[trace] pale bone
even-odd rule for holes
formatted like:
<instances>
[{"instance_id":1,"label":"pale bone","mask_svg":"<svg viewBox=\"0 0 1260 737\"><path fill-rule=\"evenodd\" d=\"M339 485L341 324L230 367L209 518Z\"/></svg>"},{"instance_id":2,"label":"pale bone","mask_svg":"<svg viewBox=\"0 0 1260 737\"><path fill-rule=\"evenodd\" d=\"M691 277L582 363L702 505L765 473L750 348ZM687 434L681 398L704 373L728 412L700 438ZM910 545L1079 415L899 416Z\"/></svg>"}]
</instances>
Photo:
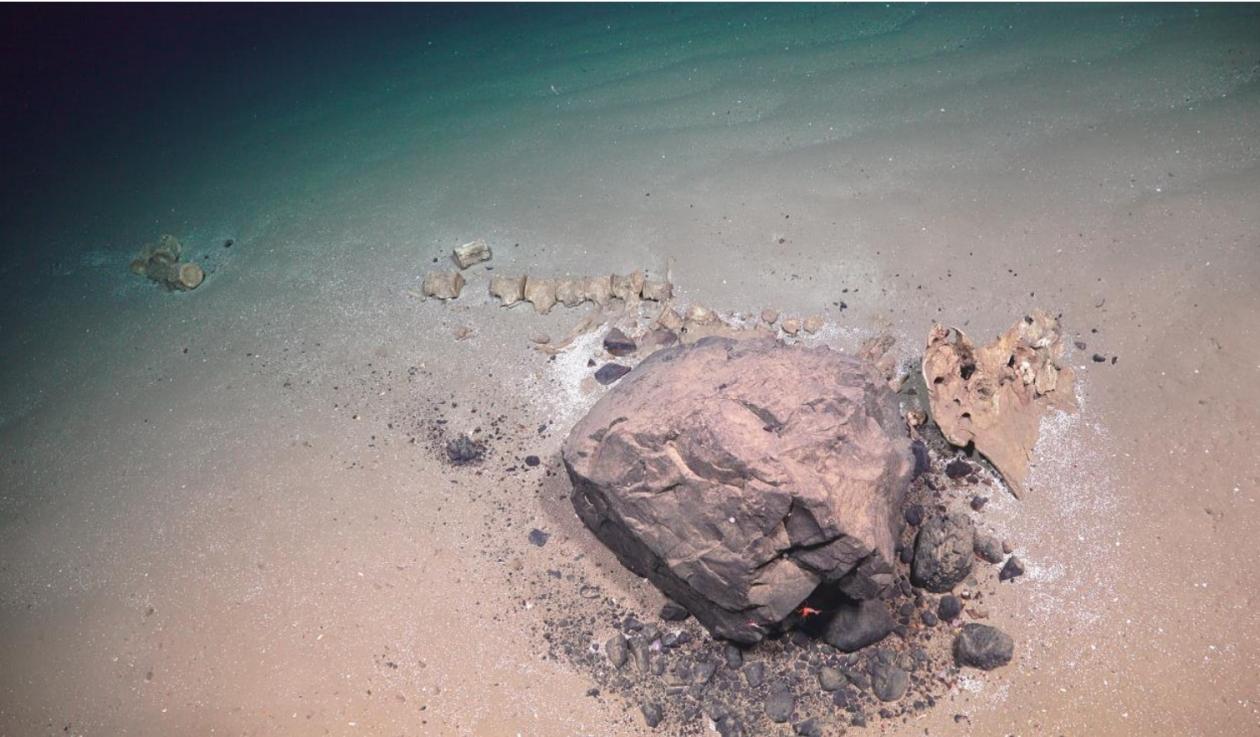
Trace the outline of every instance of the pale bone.
<instances>
[{"instance_id":1,"label":"pale bone","mask_svg":"<svg viewBox=\"0 0 1260 737\"><path fill-rule=\"evenodd\" d=\"M580 305L584 300L579 280L568 278L557 281L556 288L556 300L567 307L574 307Z\"/></svg>"},{"instance_id":2,"label":"pale bone","mask_svg":"<svg viewBox=\"0 0 1260 737\"><path fill-rule=\"evenodd\" d=\"M524 288L524 298L533 304L537 314L547 314L556 303L556 284L555 280L527 276Z\"/></svg>"},{"instance_id":3,"label":"pale bone","mask_svg":"<svg viewBox=\"0 0 1260 737\"><path fill-rule=\"evenodd\" d=\"M452 255L460 269L465 269L474 264L480 262L490 260L492 256L491 250L485 240L478 239L455 248Z\"/></svg>"},{"instance_id":4,"label":"pale bone","mask_svg":"<svg viewBox=\"0 0 1260 737\"><path fill-rule=\"evenodd\" d=\"M429 272L423 278L422 291L425 296L444 300L457 299L465 283L461 274L457 272Z\"/></svg>"},{"instance_id":5,"label":"pale bone","mask_svg":"<svg viewBox=\"0 0 1260 737\"><path fill-rule=\"evenodd\" d=\"M493 276L490 282L489 289L490 295L501 300L502 306L509 306L525 299L525 290L526 276Z\"/></svg>"}]
</instances>

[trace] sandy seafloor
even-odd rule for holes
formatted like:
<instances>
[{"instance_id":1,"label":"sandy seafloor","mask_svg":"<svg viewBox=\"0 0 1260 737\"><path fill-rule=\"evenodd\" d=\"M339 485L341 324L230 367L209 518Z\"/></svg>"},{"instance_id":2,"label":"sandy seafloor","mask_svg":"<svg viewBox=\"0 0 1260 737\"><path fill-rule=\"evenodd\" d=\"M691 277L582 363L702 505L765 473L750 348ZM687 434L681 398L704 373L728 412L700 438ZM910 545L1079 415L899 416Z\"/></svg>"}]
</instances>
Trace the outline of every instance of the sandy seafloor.
<instances>
[{"instance_id":1,"label":"sandy seafloor","mask_svg":"<svg viewBox=\"0 0 1260 737\"><path fill-rule=\"evenodd\" d=\"M558 308L546 317L490 304L483 267L473 267L465 296L451 305L413 299L422 272L459 242L487 238L499 273L580 274L662 268L670 257L680 298L743 314L769 307L829 317L818 341L851 351L861 337L889 329L912 356L935 320L987 338L1035 306L1057 311L1075 340L1082 413L1046 421L1027 498L994 500L985 515L1029 563L1029 575L990 603L993 621L1017 637L1012 666L971 679L925 716L868 729L888 735L1260 735L1260 465L1256 451L1260 396L1260 30L1255 8L741 7L584 8L480 17L437 33L400 21L363 40L232 51L249 73L241 84L205 78L124 126L110 127L44 202L6 228L0 323L0 735L629 735L646 731L634 705L586 696L587 675L544 655L538 620L520 580L565 562L651 617L661 598L618 568L566 510L557 452L565 430L598 395L583 387L590 340L551 363L527 339L539 330L562 336L585 312ZM452 469L404 433L442 401L455 428L500 414L508 436L482 473ZM131 253L161 232L173 232L212 273L198 291L171 295L127 273ZM499 472L530 452L544 459L536 471ZM534 526L553 534L542 549L525 541Z\"/></svg>"}]
</instances>

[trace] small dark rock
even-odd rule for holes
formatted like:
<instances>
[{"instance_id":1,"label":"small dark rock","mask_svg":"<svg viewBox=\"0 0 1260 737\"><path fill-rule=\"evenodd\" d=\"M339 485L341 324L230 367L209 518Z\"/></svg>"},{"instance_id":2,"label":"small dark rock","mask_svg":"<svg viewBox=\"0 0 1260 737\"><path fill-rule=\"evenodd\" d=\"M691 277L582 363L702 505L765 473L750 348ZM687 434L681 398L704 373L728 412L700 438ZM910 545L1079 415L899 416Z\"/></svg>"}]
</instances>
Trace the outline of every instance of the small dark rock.
<instances>
[{"instance_id":1,"label":"small dark rock","mask_svg":"<svg viewBox=\"0 0 1260 737\"><path fill-rule=\"evenodd\" d=\"M705 684L712 678L717 669L717 663L712 661L702 661L695 666L692 673L693 678L696 683Z\"/></svg>"},{"instance_id":2,"label":"small dark rock","mask_svg":"<svg viewBox=\"0 0 1260 737\"><path fill-rule=\"evenodd\" d=\"M630 372L631 368L620 364L610 363L601 367L595 372L594 377L598 383L605 386L614 383L625 375Z\"/></svg>"},{"instance_id":3,"label":"small dark rock","mask_svg":"<svg viewBox=\"0 0 1260 737\"><path fill-rule=\"evenodd\" d=\"M898 553L899 560L903 563L908 565L913 561L914 553L913 547L907 546L900 549Z\"/></svg>"},{"instance_id":4,"label":"small dark rock","mask_svg":"<svg viewBox=\"0 0 1260 737\"><path fill-rule=\"evenodd\" d=\"M867 721L864 715L860 713L855 713L851 718L851 722L852 726L859 727L867 727Z\"/></svg>"},{"instance_id":5,"label":"small dark rock","mask_svg":"<svg viewBox=\"0 0 1260 737\"><path fill-rule=\"evenodd\" d=\"M753 662L745 665L743 670L747 684L751 688L758 688L764 681L764 664L760 662Z\"/></svg>"},{"instance_id":6,"label":"small dark rock","mask_svg":"<svg viewBox=\"0 0 1260 737\"><path fill-rule=\"evenodd\" d=\"M732 715L728 714L716 720L715 725L720 737L742 737L743 731L739 721Z\"/></svg>"},{"instance_id":7,"label":"small dark rock","mask_svg":"<svg viewBox=\"0 0 1260 737\"><path fill-rule=\"evenodd\" d=\"M226 239L223 244L223 248L231 248L234 244L234 239Z\"/></svg>"},{"instance_id":8,"label":"small dark rock","mask_svg":"<svg viewBox=\"0 0 1260 737\"><path fill-rule=\"evenodd\" d=\"M661 640L661 645L669 650L683 645L692 640L692 635L685 629L680 631L667 633Z\"/></svg>"},{"instance_id":9,"label":"small dark rock","mask_svg":"<svg viewBox=\"0 0 1260 737\"><path fill-rule=\"evenodd\" d=\"M943 596L938 605L937 616L943 621L949 622L958 617L962 610L962 602L958 597L951 595Z\"/></svg>"},{"instance_id":10,"label":"small dark rock","mask_svg":"<svg viewBox=\"0 0 1260 737\"><path fill-rule=\"evenodd\" d=\"M1100 354L1096 353L1092 355L1092 360L1096 363L1104 363L1106 360L1105 356Z\"/></svg>"},{"instance_id":11,"label":"small dark rock","mask_svg":"<svg viewBox=\"0 0 1260 737\"><path fill-rule=\"evenodd\" d=\"M917 527L923 522L923 509L921 505L915 504L907 506L904 512L904 518L909 525Z\"/></svg>"},{"instance_id":12,"label":"small dark rock","mask_svg":"<svg viewBox=\"0 0 1260 737\"><path fill-rule=\"evenodd\" d=\"M445 450L448 458L453 464L464 465L477 461L484 456L485 449L482 443L474 441L465 434L446 443Z\"/></svg>"},{"instance_id":13,"label":"small dark rock","mask_svg":"<svg viewBox=\"0 0 1260 737\"><path fill-rule=\"evenodd\" d=\"M661 619L668 621L684 621L691 615L684 607L672 601L667 601L662 607L660 614Z\"/></svg>"},{"instance_id":14,"label":"small dark rock","mask_svg":"<svg viewBox=\"0 0 1260 737\"><path fill-rule=\"evenodd\" d=\"M988 535L976 534L974 544L974 552L981 558L990 563L996 564L1002 562L1004 555L1002 551L1001 543L995 538Z\"/></svg>"},{"instance_id":15,"label":"small dark rock","mask_svg":"<svg viewBox=\"0 0 1260 737\"><path fill-rule=\"evenodd\" d=\"M885 603L879 600L867 600L859 602L850 602L840 605L833 617L827 624L822 638L830 645L844 652L853 652L880 641L893 630L895 623Z\"/></svg>"},{"instance_id":16,"label":"small dark rock","mask_svg":"<svg viewBox=\"0 0 1260 737\"><path fill-rule=\"evenodd\" d=\"M898 615L902 617L909 617L914 613L915 609L913 602L904 602L898 609Z\"/></svg>"},{"instance_id":17,"label":"small dark rock","mask_svg":"<svg viewBox=\"0 0 1260 737\"><path fill-rule=\"evenodd\" d=\"M838 669L824 665L818 672L818 681L822 690L828 692L834 692L842 688L846 685L846 680L843 673Z\"/></svg>"},{"instance_id":18,"label":"small dark rock","mask_svg":"<svg viewBox=\"0 0 1260 737\"><path fill-rule=\"evenodd\" d=\"M535 455L527 455L524 460L525 464L530 467L535 467L539 465L541 461L539 457Z\"/></svg>"},{"instance_id":19,"label":"small dark rock","mask_svg":"<svg viewBox=\"0 0 1260 737\"><path fill-rule=\"evenodd\" d=\"M870 678L866 673L852 669L843 669L844 674L851 684L861 691L869 690L871 686Z\"/></svg>"},{"instance_id":20,"label":"small dark rock","mask_svg":"<svg viewBox=\"0 0 1260 737\"><path fill-rule=\"evenodd\" d=\"M600 690L597 688L591 688L586 691L586 696L591 697L598 697L600 694Z\"/></svg>"},{"instance_id":21,"label":"small dark rock","mask_svg":"<svg viewBox=\"0 0 1260 737\"><path fill-rule=\"evenodd\" d=\"M937 625L939 621L939 618L937 614L929 610L925 610L921 615L921 619L924 625L929 627L933 627Z\"/></svg>"},{"instance_id":22,"label":"small dark rock","mask_svg":"<svg viewBox=\"0 0 1260 737\"><path fill-rule=\"evenodd\" d=\"M954 641L954 654L956 662L959 666L968 666L985 670L991 670L1009 663L1013 655L1013 640L1009 635L992 626L974 623L964 625Z\"/></svg>"},{"instance_id":23,"label":"small dark rock","mask_svg":"<svg viewBox=\"0 0 1260 737\"><path fill-rule=\"evenodd\" d=\"M662 710L658 704L647 703L640 706L646 725L650 728L654 728L658 726L662 719Z\"/></svg>"},{"instance_id":24,"label":"small dark rock","mask_svg":"<svg viewBox=\"0 0 1260 737\"><path fill-rule=\"evenodd\" d=\"M896 701L905 694L909 686L909 674L896 663L896 655L890 650L880 650L871 662L870 671L873 691L880 700L886 702Z\"/></svg>"},{"instance_id":25,"label":"small dark rock","mask_svg":"<svg viewBox=\"0 0 1260 737\"><path fill-rule=\"evenodd\" d=\"M619 634L614 634L605 642L605 652L610 662L614 667L619 669L624 666L629 657L629 649L625 638Z\"/></svg>"},{"instance_id":26,"label":"small dark rock","mask_svg":"<svg viewBox=\"0 0 1260 737\"><path fill-rule=\"evenodd\" d=\"M850 701L850 694L849 689L843 688L835 691L832 695L832 704L838 708L844 708L848 706Z\"/></svg>"},{"instance_id":27,"label":"small dark rock","mask_svg":"<svg viewBox=\"0 0 1260 737\"><path fill-rule=\"evenodd\" d=\"M1075 347L1079 350L1086 350L1087 346L1086 342L1077 339L1074 343Z\"/></svg>"},{"instance_id":28,"label":"small dark rock","mask_svg":"<svg viewBox=\"0 0 1260 737\"><path fill-rule=\"evenodd\" d=\"M927 447L921 440L916 439L910 444L914 459L914 468L912 474L912 479L921 475L932 468Z\"/></svg>"},{"instance_id":29,"label":"small dark rock","mask_svg":"<svg viewBox=\"0 0 1260 737\"><path fill-rule=\"evenodd\" d=\"M1016 557L1012 555L1007 561L999 573L999 581L1005 581L1013 579L1024 574L1025 569L1021 561Z\"/></svg>"},{"instance_id":30,"label":"small dark rock","mask_svg":"<svg viewBox=\"0 0 1260 737\"><path fill-rule=\"evenodd\" d=\"M978 496L974 496L970 501L970 506L974 511L978 511L982 510L989 500L988 497Z\"/></svg>"},{"instance_id":31,"label":"small dark rock","mask_svg":"<svg viewBox=\"0 0 1260 737\"><path fill-rule=\"evenodd\" d=\"M795 697L792 691L787 686L780 684L772 688L766 699L764 706L767 717L772 721L778 723L785 723L791 719L795 706Z\"/></svg>"},{"instance_id":32,"label":"small dark rock","mask_svg":"<svg viewBox=\"0 0 1260 737\"><path fill-rule=\"evenodd\" d=\"M728 644L724 649L724 654L727 666L731 669L739 669L743 663L743 657L742 652L737 646Z\"/></svg>"},{"instance_id":33,"label":"small dark rock","mask_svg":"<svg viewBox=\"0 0 1260 737\"><path fill-rule=\"evenodd\" d=\"M797 735L801 737L822 737L823 732L816 718L810 718L795 724L794 729Z\"/></svg>"},{"instance_id":34,"label":"small dark rock","mask_svg":"<svg viewBox=\"0 0 1260 737\"><path fill-rule=\"evenodd\" d=\"M947 464L945 471L946 475L951 479L958 479L970 475L975 469L966 461L962 459L956 459Z\"/></svg>"},{"instance_id":35,"label":"small dark rock","mask_svg":"<svg viewBox=\"0 0 1260 737\"><path fill-rule=\"evenodd\" d=\"M531 530L528 536L529 542L534 545L540 547L544 546L547 542L550 536L550 534L536 528Z\"/></svg>"},{"instance_id":36,"label":"small dark rock","mask_svg":"<svg viewBox=\"0 0 1260 737\"><path fill-rule=\"evenodd\" d=\"M946 593L971 573L974 547L974 528L970 519L966 514L954 512L931 518L924 523L916 537L915 554L911 570L911 580L913 584L934 593Z\"/></svg>"},{"instance_id":37,"label":"small dark rock","mask_svg":"<svg viewBox=\"0 0 1260 737\"><path fill-rule=\"evenodd\" d=\"M611 355L620 357L634 353L638 349L635 341L627 336L619 329L614 327L604 336L603 345L606 351Z\"/></svg>"}]
</instances>

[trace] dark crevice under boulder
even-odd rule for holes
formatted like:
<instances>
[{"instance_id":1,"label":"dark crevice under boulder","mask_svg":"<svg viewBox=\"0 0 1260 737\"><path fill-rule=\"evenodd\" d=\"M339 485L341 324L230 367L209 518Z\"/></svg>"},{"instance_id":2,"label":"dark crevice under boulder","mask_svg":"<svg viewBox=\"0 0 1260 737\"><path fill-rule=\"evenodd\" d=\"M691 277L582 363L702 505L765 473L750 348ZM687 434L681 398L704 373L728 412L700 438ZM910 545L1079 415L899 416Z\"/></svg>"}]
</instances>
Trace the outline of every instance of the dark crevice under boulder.
<instances>
[{"instance_id":1,"label":"dark crevice under boulder","mask_svg":"<svg viewBox=\"0 0 1260 737\"><path fill-rule=\"evenodd\" d=\"M894 394L871 366L828 349L787 346L772 340L710 339L662 350L643 361L593 407L568 436L561 453L573 485L572 502L580 518L629 570L646 577L718 636L746 643L757 642L774 630L823 584L853 600L875 599L893 580L894 547L902 518L901 507L915 462Z\"/></svg>"}]
</instances>

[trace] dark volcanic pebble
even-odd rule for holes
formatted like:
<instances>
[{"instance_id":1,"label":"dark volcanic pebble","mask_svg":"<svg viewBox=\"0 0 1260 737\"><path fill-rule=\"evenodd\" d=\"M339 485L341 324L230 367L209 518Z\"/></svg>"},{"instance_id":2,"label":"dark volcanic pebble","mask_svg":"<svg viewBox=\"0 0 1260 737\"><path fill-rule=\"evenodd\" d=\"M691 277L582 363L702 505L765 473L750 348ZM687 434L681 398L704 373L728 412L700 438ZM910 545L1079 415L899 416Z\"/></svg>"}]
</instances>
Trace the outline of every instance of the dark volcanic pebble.
<instances>
[{"instance_id":1,"label":"dark volcanic pebble","mask_svg":"<svg viewBox=\"0 0 1260 737\"><path fill-rule=\"evenodd\" d=\"M743 657L742 652L737 646L728 644L723 651L728 668L733 669L739 669L743 663Z\"/></svg>"},{"instance_id":2,"label":"dark volcanic pebble","mask_svg":"<svg viewBox=\"0 0 1260 737\"><path fill-rule=\"evenodd\" d=\"M1022 575L1025 571L1024 567L1017 557L1011 556L1007 561L999 573L999 581L1006 581Z\"/></svg>"},{"instance_id":3,"label":"dark volcanic pebble","mask_svg":"<svg viewBox=\"0 0 1260 737\"><path fill-rule=\"evenodd\" d=\"M784 723L791 719L795 706L795 697L791 689L784 685L780 684L772 688L765 701L765 713L770 720L777 723Z\"/></svg>"},{"instance_id":4,"label":"dark volcanic pebble","mask_svg":"<svg viewBox=\"0 0 1260 737\"><path fill-rule=\"evenodd\" d=\"M625 335L620 329L613 327L606 335L603 342L603 346L608 353L614 356L625 356L635 352L637 346L634 340Z\"/></svg>"},{"instance_id":5,"label":"dark volcanic pebble","mask_svg":"<svg viewBox=\"0 0 1260 737\"><path fill-rule=\"evenodd\" d=\"M956 459L947 464L945 471L946 475L952 479L958 479L969 475L975 470L967 461L960 459Z\"/></svg>"},{"instance_id":6,"label":"dark volcanic pebble","mask_svg":"<svg viewBox=\"0 0 1260 737\"><path fill-rule=\"evenodd\" d=\"M970 623L963 626L954 643L954 655L958 666L968 666L986 670L990 670L1009 663L1013 654L1013 641L1011 637L995 627L974 623Z\"/></svg>"},{"instance_id":7,"label":"dark volcanic pebble","mask_svg":"<svg viewBox=\"0 0 1260 737\"><path fill-rule=\"evenodd\" d=\"M917 527L923 522L923 509L921 505L916 504L912 504L905 509L904 514L904 518L909 525Z\"/></svg>"},{"instance_id":8,"label":"dark volcanic pebble","mask_svg":"<svg viewBox=\"0 0 1260 737\"><path fill-rule=\"evenodd\" d=\"M1095 353L1092 357L1092 360L1096 363L1103 363L1107 360L1103 355Z\"/></svg>"},{"instance_id":9,"label":"dark volcanic pebble","mask_svg":"<svg viewBox=\"0 0 1260 737\"><path fill-rule=\"evenodd\" d=\"M760 686L764 681L764 664L760 662L753 662L745 665L743 670L748 686L754 688Z\"/></svg>"},{"instance_id":10,"label":"dark volcanic pebble","mask_svg":"<svg viewBox=\"0 0 1260 737\"><path fill-rule=\"evenodd\" d=\"M939 621L939 618L937 614L929 610L925 610L921 615L921 619L924 625L929 627L933 627L937 625Z\"/></svg>"},{"instance_id":11,"label":"dark volcanic pebble","mask_svg":"<svg viewBox=\"0 0 1260 737\"><path fill-rule=\"evenodd\" d=\"M688 618L690 614L683 606L671 601L667 601L660 611L660 618L667 621L682 621Z\"/></svg>"},{"instance_id":12,"label":"dark volcanic pebble","mask_svg":"<svg viewBox=\"0 0 1260 737\"><path fill-rule=\"evenodd\" d=\"M909 686L909 674L896 664L896 655L888 650L880 650L872 661L870 669L871 673L872 689L875 694L881 701L888 702L899 700L905 694Z\"/></svg>"},{"instance_id":13,"label":"dark volcanic pebble","mask_svg":"<svg viewBox=\"0 0 1260 737\"><path fill-rule=\"evenodd\" d=\"M823 732L816 718L810 718L795 724L794 729L797 735L801 737L822 737Z\"/></svg>"},{"instance_id":14,"label":"dark volcanic pebble","mask_svg":"<svg viewBox=\"0 0 1260 737\"><path fill-rule=\"evenodd\" d=\"M917 439L912 442L911 447L914 459L914 466L912 474L912 478L916 478L930 469L931 465L929 453L925 444L920 440Z\"/></svg>"},{"instance_id":15,"label":"dark volcanic pebble","mask_svg":"<svg viewBox=\"0 0 1260 737\"><path fill-rule=\"evenodd\" d=\"M970 501L970 507L975 511L981 511L988 501L988 497L978 496L974 496Z\"/></svg>"},{"instance_id":16,"label":"dark volcanic pebble","mask_svg":"<svg viewBox=\"0 0 1260 737\"><path fill-rule=\"evenodd\" d=\"M662 711L659 705L648 703L640 706L645 722L649 728L654 728L659 725L662 719Z\"/></svg>"},{"instance_id":17,"label":"dark volcanic pebble","mask_svg":"<svg viewBox=\"0 0 1260 737\"><path fill-rule=\"evenodd\" d=\"M948 595L941 598L938 607L937 614L940 620L948 622L953 620L962 612L962 601L957 597L952 595Z\"/></svg>"},{"instance_id":18,"label":"dark volcanic pebble","mask_svg":"<svg viewBox=\"0 0 1260 737\"><path fill-rule=\"evenodd\" d=\"M980 534L976 534L974 542L974 552L981 558L990 563L996 564L1002 562L1004 555L1001 544L997 539L991 536Z\"/></svg>"},{"instance_id":19,"label":"dark volcanic pebble","mask_svg":"<svg viewBox=\"0 0 1260 737\"><path fill-rule=\"evenodd\" d=\"M843 605L838 608L832 620L827 625L822 638L833 647L844 652L853 652L880 641L893 631L895 622L885 603L879 600L867 600Z\"/></svg>"},{"instance_id":20,"label":"dark volcanic pebble","mask_svg":"<svg viewBox=\"0 0 1260 737\"><path fill-rule=\"evenodd\" d=\"M625 665L629 657L629 649L625 638L619 634L613 634L605 644L605 652L611 664L616 668L620 668Z\"/></svg>"},{"instance_id":21,"label":"dark volcanic pebble","mask_svg":"<svg viewBox=\"0 0 1260 737\"><path fill-rule=\"evenodd\" d=\"M818 671L818 680L821 690L828 692L834 692L839 690L846 685L846 679L841 671L833 667L825 666Z\"/></svg>"},{"instance_id":22,"label":"dark volcanic pebble","mask_svg":"<svg viewBox=\"0 0 1260 737\"><path fill-rule=\"evenodd\" d=\"M613 363L609 363L601 367L595 372L594 377L602 385L609 385L617 381L631 371L630 367Z\"/></svg>"},{"instance_id":23,"label":"dark volcanic pebble","mask_svg":"<svg viewBox=\"0 0 1260 737\"><path fill-rule=\"evenodd\" d=\"M536 528L531 530L528 536L529 542L536 546L541 547L546 544L550 536L550 534Z\"/></svg>"},{"instance_id":24,"label":"dark volcanic pebble","mask_svg":"<svg viewBox=\"0 0 1260 737\"><path fill-rule=\"evenodd\" d=\"M863 727L867 726L867 721L864 715L860 713L857 713L852 716L851 720L851 724L856 727Z\"/></svg>"},{"instance_id":25,"label":"dark volcanic pebble","mask_svg":"<svg viewBox=\"0 0 1260 737\"><path fill-rule=\"evenodd\" d=\"M538 466L541 462L539 457L535 455L530 455L525 457L524 461L527 466L534 467Z\"/></svg>"},{"instance_id":26,"label":"dark volcanic pebble","mask_svg":"<svg viewBox=\"0 0 1260 737\"><path fill-rule=\"evenodd\" d=\"M473 462L481 458L484 454L484 447L464 434L457 438L447 442L445 449L448 459L457 466Z\"/></svg>"},{"instance_id":27,"label":"dark volcanic pebble","mask_svg":"<svg viewBox=\"0 0 1260 737\"><path fill-rule=\"evenodd\" d=\"M697 664L692 673L694 681L701 684L708 683L716 671L718 666L717 662L711 661L705 661Z\"/></svg>"}]
</instances>

